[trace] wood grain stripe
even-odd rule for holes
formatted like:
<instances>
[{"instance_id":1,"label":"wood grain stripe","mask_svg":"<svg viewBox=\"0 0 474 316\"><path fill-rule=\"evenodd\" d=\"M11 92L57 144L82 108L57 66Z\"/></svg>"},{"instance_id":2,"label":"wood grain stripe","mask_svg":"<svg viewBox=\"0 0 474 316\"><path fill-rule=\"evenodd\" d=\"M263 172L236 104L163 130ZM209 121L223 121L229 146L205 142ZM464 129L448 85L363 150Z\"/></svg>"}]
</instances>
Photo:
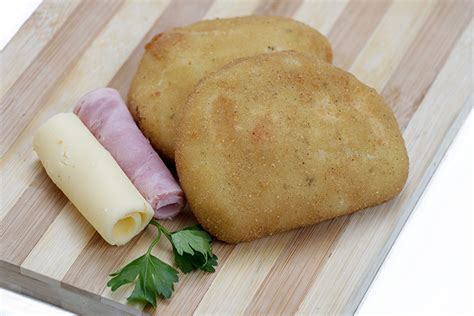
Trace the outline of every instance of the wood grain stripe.
<instances>
[{"instance_id":1,"label":"wood grain stripe","mask_svg":"<svg viewBox=\"0 0 474 316\"><path fill-rule=\"evenodd\" d=\"M463 119L456 119L467 115L459 115L469 110L470 105L466 103L473 89L472 74L469 67L473 39L472 28L468 28L462 36L420 107L411 120L404 134L410 157L418 157L411 160L409 178L403 192L388 203L353 214L347 227L338 241L338 250L328 259L298 311L302 315L318 313L325 314L340 314L353 313L394 241L414 207L452 139L454 134L461 125ZM332 283L331 287L325 286ZM335 264L342 262L346 264Z\"/></svg>"},{"instance_id":2,"label":"wood grain stripe","mask_svg":"<svg viewBox=\"0 0 474 316\"><path fill-rule=\"evenodd\" d=\"M34 133L41 124L54 114L64 111L70 111L79 98L87 92L98 87L105 86L113 77L122 64L128 59L134 48L140 41L167 4L168 0L164 1L136 2L126 2L100 33L75 65L51 92L50 96L38 114L32 119L8 152L0 162L0 174L3 183L8 189L8 193L4 198L1 216L10 211L12 206L28 185L42 169L40 165L35 163L37 159L31 148L31 143ZM123 36L127 41L119 41Z\"/></svg>"},{"instance_id":3,"label":"wood grain stripe","mask_svg":"<svg viewBox=\"0 0 474 316\"><path fill-rule=\"evenodd\" d=\"M359 80L372 87L380 92L383 88L400 63L401 59L413 42L429 15L434 10L436 2L434 1L414 0L410 1L400 0L396 0L389 9L377 28L372 35L361 52L357 57L350 70Z\"/></svg>"},{"instance_id":4,"label":"wood grain stripe","mask_svg":"<svg viewBox=\"0 0 474 316\"><path fill-rule=\"evenodd\" d=\"M462 1L440 1L435 10L430 16L422 29L414 41L417 45L412 45L403 57L397 70L390 79L382 93L388 103L394 111L399 123L402 128L406 127L411 117L418 107L453 47L463 30L472 18L472 4Z\"/></svg>"},{"instance_id":5,"label":"wood grain stripe","mask_svg":"<svg viewBox=\"0 0 474 316\"><path fill-rule=\"evenodd\" d=\"M94 234L95 230L71 203L67 203L55 219L49 226L36 245L31 250L26 258L21 265L21 267L27 269L56 280L61 280L64 276L69 268ZM70 228L66 231L64 227ZM61 256L56 255L61 252Z\"/></svg>"},{"instance_id":6,"label":"wood grain stripe","mask_svg":"<svg viewBox=\"0 0 474 316\"><path fill-rule=\"evenodd\" d=\"M301 4L303 0L280 1L282 0L263 0L259 6L258 6L254 12L255 15L267 15L284 16L291 17L296 11Z\"/></svg>"},{"instance_id":7,"label":"wood grain stripe","mask_svg":"<svg viewBox=\"0 0 474 316\"><path fill-rule=\"evenodd\" d=\"M307 24L312 27L316 29L323 34L327 35L335 23L336 20L349 2L349 0L327 1L318 1L308 0L304 1L296 13L295 12L294 18Z\"/></svg>"},{"instance_id":8,"label":"wood grain stripe","mask_svg":"<svg viewBox=\"0 0 474 316\"><path fill-rule=\"evenodd\" d=\"M254 12L258 5L259 5L259 1L249 0L216 0L203 19L226 18L249 15Z\"/></svg>"},{"instance_id":9,"label":"wood grain stripe","mask_svg":"<svg viewBox=\"0 0 474 316\"><path fill-rule=\"evenodd\" d=\"M132 80L134 74L143 54L145 44L150 41L153 36L174 27L190 24L202 18L212 4L212 0L173 0L160 17L156 21L139 43L125 63L121 67L109 83L108 86L117 89L125 100Z\"/></svg>"},{"instance_id":10,"label":"wood grain stripe","mask_svg":"<svg viewBox=\"0 0 474 316\"><path fill-rule=\"evenodd\" d=\"M80 5L48 44L6 93L0 101L0 110L3 118L0 130L0 156L3 156L25 127L46 101L52 89L57 86L62 77L70 70L100 31L112 17L121 5L123 1L97 1L85 0Z\"/></svg>"},{"instance_id":11,"label":"wood grain stripe","mask_svg":"<svg viewBox=\"0 0 474 316\"><path fill-rule=\"evenodd\" d=\"M67 198L62 193L49 178L44 169L31 184L14 206L11 212L9 212L1 222L1 259L10 263L18 265L27 257L29 253L67 202Z\"/></svg>"},{"instance_id":12,"label":"wood grain stripe","mask_svg":"<svg viewBox=\"0 0 474 316\"><path fill-rule=\"evenodd\" d=\"M81 2L77 0L63 1L53 0L46 0L40 4L36 11L29 18L7 45L0 53L0 72L2 76L0 87L0 99L5 93L25 70L37 57L43 48L47 45L54 35L63 25Z\"/></svg>"},{"instance_id":13,"label":"wood grain stripe","mask_svg":"<svg viewBox=\"0 0 474 316\"><path fill-rule=\"evenodd\" d=\"M333 64L344 69L348 69L358 54L365 44L365 40L369 38L391 4L391 0L369 1L360 1L352 0L346 7L329 33L329 37L333 50L334 57Z\"/></svg>"}]
</instances>

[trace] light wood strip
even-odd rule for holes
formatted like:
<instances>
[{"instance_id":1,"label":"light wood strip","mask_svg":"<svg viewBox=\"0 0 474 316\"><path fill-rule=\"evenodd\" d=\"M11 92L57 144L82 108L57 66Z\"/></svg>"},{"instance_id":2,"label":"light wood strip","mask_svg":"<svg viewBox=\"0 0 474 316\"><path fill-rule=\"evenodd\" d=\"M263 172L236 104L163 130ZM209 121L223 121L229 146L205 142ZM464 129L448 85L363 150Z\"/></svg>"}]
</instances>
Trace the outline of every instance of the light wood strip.
<instances>
[{"instance_id":1,"label":"light wood strip","mask_svg":"<svg viewBox=\"0 0 474 316\"><path fill-rule=\"evenodd\" d=\"M401 0L394 2L355 61L350 70L358 79L380 92L383 88L395 70L404 54L411 45L429 15L434 9L436 2L431 0L426 1L422 0L415 0L409 1Z\"/></svg>"},{"instance_id":2,"label":"light wood strip","mask_svg":"<svg viewBox=\"0 0 474 316\"><path fill-rule=\"evenodd\" d=\"M327 35L331 29L331 27L335 24L336 20L343 11L346 6L349 2L349 0L328 1L310 0L305 0L302 4L296 13L295 12L294 18L309 25L310 26L318 30L321 34Z\"/></svg>"},{"instance_id":3,"label":"light wood strip","mask_svg":"<svg viewBox=\"0 0 474 316\"><path fill-rule=\"evenodd\" d=\"M0 53L0 72L2 76L0 84L0 99L5 93L25 70L35 59L41 51L49 42L57 31L61 28L80 3L80 0L61 1L55 0L46 0L40 4L36 11L31 16L23 25L7 45Z\"/></svg>"},{"instance_id":4,"label":"light wood strip","mask_svg":"<svg viewBox=\"0 0 474 316\"><path fill-rule=\"evenodd\" d=\"M172 0L166 9L135 48L129 59L124 63L109 83L108 86L116 89L120 92L122 97L126 100L127 94L134 74L143 54L145 44L149 42L153 36L175 27L187 25L197 21L205 15L214 0Z\"/></svg>"},{"instance_id":5,"label":"light wood strip","mask_svg":"<svg viewBox=\"0 0 474 316\"><path fill-rule=\"evenodd\" d=\"M323 230L317 229L305 230L305 234L297 238L286 251L284 251L252 301L245 311L251 314L262 314L265 310L274 313L278 313L284 310L287 313L295 313L306 295L306 290L310 287L317 275L319 269L327 258L334 247L333 243L344 229L347 223L347 217L342 217L316 226L323 226ZM385 15L369 40L357 58L353 67L359 70L355 75L370 78L371 68L358 67L358 63L365 64L376 58L385 68L378 70L388 78L396 68L391 66L390 62L403 54L420 28L411 27L412 34L406 33L404 37L393 35L389 32L381 36L381 32L391 31L389 25L397 25L408 20L423 20L430 8L412 1L410 11L406 6L407 2L401 0L394 2ZM387 40L392 42L393 47L399 47L398 51L388 49L382 53L373 47L382 47ZM287 275L294 281L281 283L281 275ZM377 83L377 77L367 84ZM401 10L407 10L404 14L400 14ZM310 261L310 266L305 262Z\"/></svg>"},{"instance_id":6,"label":"light wood strip","mask_svg":"<svg viewBox=\"0 0 474 316\"><path fill-rule=\"evenodd\" d=\"M344 69L348 69L358 54L365 44L365 40L360 40L369 38L391 4L391 0L361 1L352 0L346 7L335 23L335 27L331 29L328 36L333 49L333 64Z\"/></svg>"},{"instance_id":7,"label":"light wood strip","mask_svg":"<svg viewBox=\"0 0 474 316\"><path fill-rule=\"evenodd\" d=\"M67 271L95 232L94 228L85 219L70 202L68 203L51 224L25 260L22 264L21 267L59 281L63 278ZM66 231L65 227L69 228Z\"/></svg>"},{"instance_id":8,"label":"light wood strip","mask_svg":"<svg viewBox=\"0 0 474 316\"><path fill-rule=\"evenodd\" d=\"M423 99L450 52L463 30L469 22L472 17L472 1L470 4L464 1L440 1L435 10L430 16L414 41L417 45L412 45L402 58L400 65L404 69L410 69L409 72L403 70L395 72L384 89L382 93L388 103L394 111L399 123L403 128L407 126L409 120Z\"/></svg>"},{"instance_id":9,"label":"light wood strip","mask_svg":"<svg viewBox=\"0 0 474 316\"><path fill-rule=\"evenodd\" d=\"M250 15L256 9L259 4L259 1L251 0L216 0L203 19L227 18L241 16Z\"/></svg>"},{"instance_id":10,"label":"light wood strip","mask_svg":"<svg viewBox=\"0 0 474 316\"><path fill-rule=\"evenodd\" d=\"M411 160L409 179L402 193L393 200L380 206L351 215L349 224L337 243L338 251L333 253L319 274L298 312L302 315L315 314L346 314L353 313L394 241L414 207L439 162L472 105L466 103L473 89L471 68L472 24L462 36L420 107L411 120L404 134L410 157L415 158Z\"/></svg>"},{"instance_id":11,"label":"light wood strip","mask_svg":"<svg viewBox=\"0 0 474 316\"><path fill-rule=\"evenodd\" d=\"M30 251L38 241L62 208L67 203L67 199L48 177L45 171L43 171L28 187L22 196L14 206L12 211L7 214L1 223L0 240L1 240L0 255L1 260L18 265L27 257Z\"/></svg>"},{"instance_id":12,"label":"light wood strip","mask_svg":"<svg viewBox=\"0 0 474 316\"><path fill-rule=\"evenodd\" d=\"M0 215L2 219L11 209L28 185L39 173L42 168L32 150L31 141L35 131L41 124L54 114L64 111L70 111L79 98L87 92L98 87L106 86L134 50L135 46L140 42L143 36L168 4L169 0L164 1L127 2L97 37L73 68L52 91L50 97L45 103L41 111L30 122L0 163L0 175L8 193L4 197L2 209Z\"/></svg>"},{"instance_id":13,"label":"light wood strip","mask_svg":"<svg viewBox=\"0 0 474 316\"><path fill-rule=\"evenodd\" d=\"M85 0L77 9L61 29L41 52L34 61L22 74L0 101L0 109L2 117L2 123L0 127L0 156L4 155L30 121L46 101L51 91L57 87L58 83L77 61L93 40L122 4L122 1L93 1Z\"/></svg>"},{"instance_id":14,"label":"light wood strip","mask_svg":"<svg viewBox=\"0 0 474 316\"><path fill-rule=\"evenodd\" d=\"M255 9L254 14L257 15L267 15L284 16L291 17L302 3L302 0L280 1L282 0L263 0L257 8Z\"/></svg>"}]
</instances>

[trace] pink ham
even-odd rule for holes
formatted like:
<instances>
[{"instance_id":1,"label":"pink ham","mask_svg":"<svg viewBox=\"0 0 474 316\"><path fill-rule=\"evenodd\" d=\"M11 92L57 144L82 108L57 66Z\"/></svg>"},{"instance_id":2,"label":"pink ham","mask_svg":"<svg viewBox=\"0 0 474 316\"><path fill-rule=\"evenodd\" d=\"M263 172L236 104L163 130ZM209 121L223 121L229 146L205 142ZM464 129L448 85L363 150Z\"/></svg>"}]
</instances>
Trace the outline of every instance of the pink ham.
<instances>
[{"instance_id":1,"label":"pink ham","mask_svg":"<svg viewBox=\"0 0 474 316\"><path fill-rule=\"evenodd\" d=\"M81 120L98 140L111 154L138 190L149 202L155 211L155 217L161 219L170 218L178 214L184 204L183 192L171 173L136 125L120 95L114 88L100 88L89 93L80 99L74 110Z\"/></svg>"}]
</instances>

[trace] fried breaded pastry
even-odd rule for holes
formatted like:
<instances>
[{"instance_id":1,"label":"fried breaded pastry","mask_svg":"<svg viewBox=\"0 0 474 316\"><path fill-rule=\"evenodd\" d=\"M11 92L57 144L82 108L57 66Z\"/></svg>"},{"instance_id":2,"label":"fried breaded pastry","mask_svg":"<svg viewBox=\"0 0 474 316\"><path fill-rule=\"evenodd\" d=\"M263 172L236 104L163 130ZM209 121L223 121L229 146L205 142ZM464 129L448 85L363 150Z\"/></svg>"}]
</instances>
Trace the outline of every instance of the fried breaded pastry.
<instances>
[{"instance_id":1,"label":"fried breaded pastry","mask_svg":"<svg viewBox=\"0 0 474 316\"><path fill-rule=\"evenodd\" d=\"M130 89L128 99L129 108L143 133L150 139L152 145L168 158L174 158L175 135L178 124L177 110L184 105L186 98L200 79L235 59L276 51L294 50L312 54L331 63L332 54L330 45L326 38L315 30L299 22L287 18L277 17L250 16L237 18L202 21L187 27L179 28L157 35L148 45Z\"/></svg>"},{"instance_id":2,"label":"fried breaded pastry","mask_svg":"<svg viewBox=\"0 0 474 316\"><path fill-rule=\"evenodd\" d=\"M176 162L179 178L192 210L204 228L221 240L231 243L245 241L315 223L387 201L401 191L407 178L408 168L408 156L395 117L380 95L343 70L310 56L295 52L280 52L247 58L230 64L203 80L190 96L184 109L176 150Z\"/></svg>"}]
</instances>

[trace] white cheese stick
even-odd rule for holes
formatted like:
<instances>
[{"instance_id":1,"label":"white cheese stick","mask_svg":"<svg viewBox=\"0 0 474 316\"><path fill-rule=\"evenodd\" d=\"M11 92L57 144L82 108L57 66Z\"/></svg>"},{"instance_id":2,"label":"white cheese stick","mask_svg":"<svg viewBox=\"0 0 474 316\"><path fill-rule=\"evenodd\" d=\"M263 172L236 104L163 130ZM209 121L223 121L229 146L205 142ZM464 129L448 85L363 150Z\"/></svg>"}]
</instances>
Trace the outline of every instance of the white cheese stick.
<instances>
[{"instance_id":1,"label":"white cheese stick","mask_svg":"<svg viewBox=\"0 0 474 316\"><path fill-rule=\"evenodd\" d=\"M144 229L154 214L153 209L138 191L110 154L96 139L76 115L72 113L62 113L54 116L39 128L34 137L33 146L47 173L52 180L62 191L103 238L111 245L123 245Z\"/></svg>"}]
</instances>

